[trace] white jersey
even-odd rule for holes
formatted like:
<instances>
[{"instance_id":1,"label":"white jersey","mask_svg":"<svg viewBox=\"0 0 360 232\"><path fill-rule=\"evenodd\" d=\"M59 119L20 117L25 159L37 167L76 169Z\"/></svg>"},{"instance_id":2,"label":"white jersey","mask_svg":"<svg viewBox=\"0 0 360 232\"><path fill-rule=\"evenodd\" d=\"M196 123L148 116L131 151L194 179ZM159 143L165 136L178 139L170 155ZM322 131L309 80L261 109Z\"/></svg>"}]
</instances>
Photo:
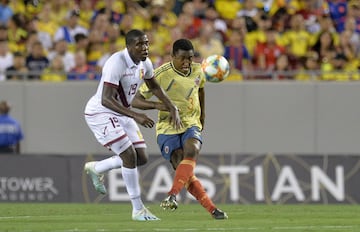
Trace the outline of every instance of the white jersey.
<instances>
[{"instance_id":1,"label":"white jersey","mask_svg":"<svg viewBox=\"0 0 360 232\"><path fill-rule=\"evenodd\" d=\"M144 61L140 61L140 64L135 64L132 59L131 59L127 49L123 50L115 53L109 57L107 61L106 61L102 70L102 75L97 91L95 95L91 97L86 106L85 110L85 114L89 115L101 113L113 113L119 115L119 113L115 112L108 108L104 107L101 103L101 99L104 85L111 85L117 88L119 94L118 101L125 107L130 107L132 101L138 89L144 81L144 79L151 79L153 76L153 67L151 62L149 58Z\"/></svg>"}]
</instances>

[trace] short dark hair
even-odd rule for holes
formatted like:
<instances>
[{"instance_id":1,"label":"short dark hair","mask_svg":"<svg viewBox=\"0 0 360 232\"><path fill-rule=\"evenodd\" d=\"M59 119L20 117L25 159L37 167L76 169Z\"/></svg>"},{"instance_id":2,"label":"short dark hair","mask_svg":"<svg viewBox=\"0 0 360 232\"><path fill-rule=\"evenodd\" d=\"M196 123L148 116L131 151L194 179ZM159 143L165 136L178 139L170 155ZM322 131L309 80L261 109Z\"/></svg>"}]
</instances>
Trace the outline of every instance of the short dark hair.
<instances>
[{"instance_id":1,"label":"short dark hair","mask_svg":"<svg viewBox=\"0 0 360 232\"><path fill-rule=\"evenodd\" d=\"M75 42L79 42L80 40L88 38L87 35L86 35L83 33L77 33L77 35L76 33L74 37L75 41Z\"/></svg>"},{"instance_id":2,"label":"short dark hair","mask_svg":"<svg viewBox=\"0 0 360 232\"><path fill-rule=\"evenodd\" d=\"M144 36L146 34L142 31L137 29L132 29L134 30L131 30L126 34L125 39L126 45L131 45L136 39L136 38Z\"/></svg>"},{"instance_id":3,"label":"short dark hair","mask_svg":"<svg viewBox=\"0 0 360 232\"><path fill-rule=\"evenodd\" d=\"M179 39L175 41L173 45L172 53L175 55L179 50L186 50L184 51L194 50L194 48L191 41L187 39Z\"/></svg>"}]
</instances>

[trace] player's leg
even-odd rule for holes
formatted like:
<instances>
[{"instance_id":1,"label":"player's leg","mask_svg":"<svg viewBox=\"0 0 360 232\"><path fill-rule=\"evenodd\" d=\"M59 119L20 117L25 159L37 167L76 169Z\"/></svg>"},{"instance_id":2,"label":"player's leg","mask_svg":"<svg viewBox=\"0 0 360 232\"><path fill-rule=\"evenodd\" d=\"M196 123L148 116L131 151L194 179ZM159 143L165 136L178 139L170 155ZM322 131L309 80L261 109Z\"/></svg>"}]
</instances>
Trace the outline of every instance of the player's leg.
<instances>
[{"instance_id":1,"label":"player's leg","mask_svg":"<svg viewBox=\"0 0 360 232\"><path fill-rule=\"evenodd\" d=\"M188 129L184 133L180 135L180 141L182 144L183 155L179 152L175 152L171 154L179 156L174 158L173 157L174 164L176 169L172 187L170 191L168 192L168 196L162 201L160 206L166 209L170 209L175 210L177 207L176 196L194 174L194 170L196 163L196 159L198 155L201 148L201 133L197 127L193 127ZM178 158L183 156L183 158L177 166Z\"/></svg>"},{"instance_id":2,"label":"player's leg","mask_svg":"<svg viewBox=\"0 0 360 232\"><path fill-rule=\"evenodd\" d=\"M194 169L196 165L196 160L199 154L201 148L202 142L201 132L198 127L192 127L188 129L183 133L181 137L183 152L184 157L177 167L176 170L172 188L168 193L170 195L177 195L194 174Z\"/></svg>"},{"instance_id":3,"label":"player's leg","mask_svg":"<svg viewBox=\"0 0 360 232\"><path fill-rule=\"evenodd\" d=\"M182 148L178 149L177 149L173 151L171 156L170 158L170 162L174 170L176 170L176 169L180 163L183 159L184 157Z\"/></svg>"},{"instance_id":4,"label":"player's leg","mask_svg":"<svg viewBox=\"0 0 360 232\"><path fill-rule=\"evenodd\" d=\"M137 167L138 163L138 158L140 157L142 165L147 162L147 155L145 151L146 145L144 140L138 127L136 123L133 119L128 119L124 127L130 142L130 146L129 146L124 150L120 150L120 157L123 161L122 172L123 179L133 207L132 216L133 220L141 221L154 220L160 220L156 216L151 213L144 205L141 199L141 191L139 181L139 175Z\"/></svg>"},{"instance_id":5,"label":"player's leg","mask_svg":"<svg viewBox=\"0 0 360 232\"><path fill-rule=\"evenodd\" d=\"M181 148L181 134L165 135L167 134L159 134L157 138L157 142L161 151L161 153L164 158L172 163L174 170L177 166L180 161L181 161L182 157L177 157L178 154L182 156L182 151L180 154ZM177 204L176 200L175 195L169 195L168 197L163 200L160 204L160 207L167 209L175 210L177 208Z\"/></svg>"},{"instance_id":6,"label":"player's leg","mask_svg":"<svg viewBox=\"0 0 360 232\"><path fill-rule=\"evenodd\" d=\"M107 147L111 150L116 154L120 154L118 148L125 146L129 146L131 143L127 137L125 132L122 126L123 117L117 117L111 114L100 114L88 116L89 115L85 116L85 119L90 129L91 129L99 143ZM100 161L87 162L84 167L85 172L91 177L93 185L98 192L102 194L106 194L106 189L104 183L104 173L112 169L118 168L122 166L122 162L121 158L117 155Z\"/></svg>"},{"instance_id":7,"label":"player's leg","mask_svg":"<svg viewBox=\"0 0 360 232\"><path fill-rule=\"evenodd\" d=\"M227 219L228 217L226 213L216 207L216 206L212 201L206 192L201 183L196 177L195 175L190 178L189 182L185 186L188 192L193 195L202 206L211 214L214 219Z\"/></svg>"},{"instance_id":8,"label":"player's leg","mask_svg":"<svg viewBox=\"0 0 360 232\"><path fill-rule=\"evenodd\" d=\"M124 128L135 149L137 156L137 166L141 166L147 163L148 161L148 154L146 150L146 144L142 134L138 126L134 120L129 120Z\"/></svg>"}]
</instances>

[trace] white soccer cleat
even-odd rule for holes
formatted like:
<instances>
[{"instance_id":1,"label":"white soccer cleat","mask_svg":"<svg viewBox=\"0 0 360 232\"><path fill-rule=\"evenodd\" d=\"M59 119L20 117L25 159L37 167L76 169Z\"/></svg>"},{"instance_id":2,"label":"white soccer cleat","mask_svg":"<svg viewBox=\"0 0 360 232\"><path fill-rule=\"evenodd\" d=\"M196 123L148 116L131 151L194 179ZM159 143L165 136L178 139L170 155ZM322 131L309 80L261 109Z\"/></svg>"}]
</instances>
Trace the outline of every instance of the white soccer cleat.
<instances>
[{"instance_id":1,"label":"white soccer cleat","mask_svg":"<svg viewBox=\"0 0 360 232\"><path fill-rule=\"evenodd\" d=\"M146 208L144 207L143 209L132 215L132 219L135 221L154 221L161 220L153 214Z\"/></svg>"},{"instance_id":2,"label":"white soccer cleat","mask_svg":"<svg viewBox=\"0 0 360 232\"><path fill-rule=\"evenodd\" d=\"M90 176L95 189L96 189L96 191L102 194L106 194L107 192L104 183L104 175L102 174L97 173L94 167L95 167L96 162L95 161L93 162L87 162L84 167L85 172Z\"/></svg>"}]
</instances>

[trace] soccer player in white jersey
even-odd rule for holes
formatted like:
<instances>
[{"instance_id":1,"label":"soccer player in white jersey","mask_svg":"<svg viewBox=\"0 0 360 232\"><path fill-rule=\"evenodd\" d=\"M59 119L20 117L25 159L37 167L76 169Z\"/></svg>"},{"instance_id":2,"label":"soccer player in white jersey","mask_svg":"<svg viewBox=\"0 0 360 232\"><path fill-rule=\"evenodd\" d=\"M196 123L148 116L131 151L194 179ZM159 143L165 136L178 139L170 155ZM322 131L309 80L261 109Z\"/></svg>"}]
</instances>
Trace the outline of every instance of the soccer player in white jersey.
<instances>
[{"instance_id":1,"label":"soccer player in white jersey","mask_svg":"<svg viewBox=\"0 0 360 232\"><path fill-rule=\"evenodd\" d=\"M141 197L137 166L145 164L148 158L145 142L137 124L150 128L154 126L154 121L146 115L132 110L130 106L133 99L141 84L145 82L149 88L164 104L170 112L171 116L169 119L175 128L179 128L182 126L178 111L176 107L167 96L164 91L158 84L153 77L153 65L148 57L149 41L145 33L139 30L131 30L126 35L126 49L115 53L105 62L102 72L102 76L95 95L91 97L86 106L85 111L85 118L88 125L94 134L99 143L113 151L116 155L100 161L89 162L85 164L84 169L91 178L94 186L97 191L102 194L106 194L106 189L103 182L104 173L112 169L118 168L122 167L122 175L133 207L132 214L132 219L136 221L159 220L156 216L151 213L143 204ZM160 102L158 107L163 107Z\"/></svg>"}]
</instances>

